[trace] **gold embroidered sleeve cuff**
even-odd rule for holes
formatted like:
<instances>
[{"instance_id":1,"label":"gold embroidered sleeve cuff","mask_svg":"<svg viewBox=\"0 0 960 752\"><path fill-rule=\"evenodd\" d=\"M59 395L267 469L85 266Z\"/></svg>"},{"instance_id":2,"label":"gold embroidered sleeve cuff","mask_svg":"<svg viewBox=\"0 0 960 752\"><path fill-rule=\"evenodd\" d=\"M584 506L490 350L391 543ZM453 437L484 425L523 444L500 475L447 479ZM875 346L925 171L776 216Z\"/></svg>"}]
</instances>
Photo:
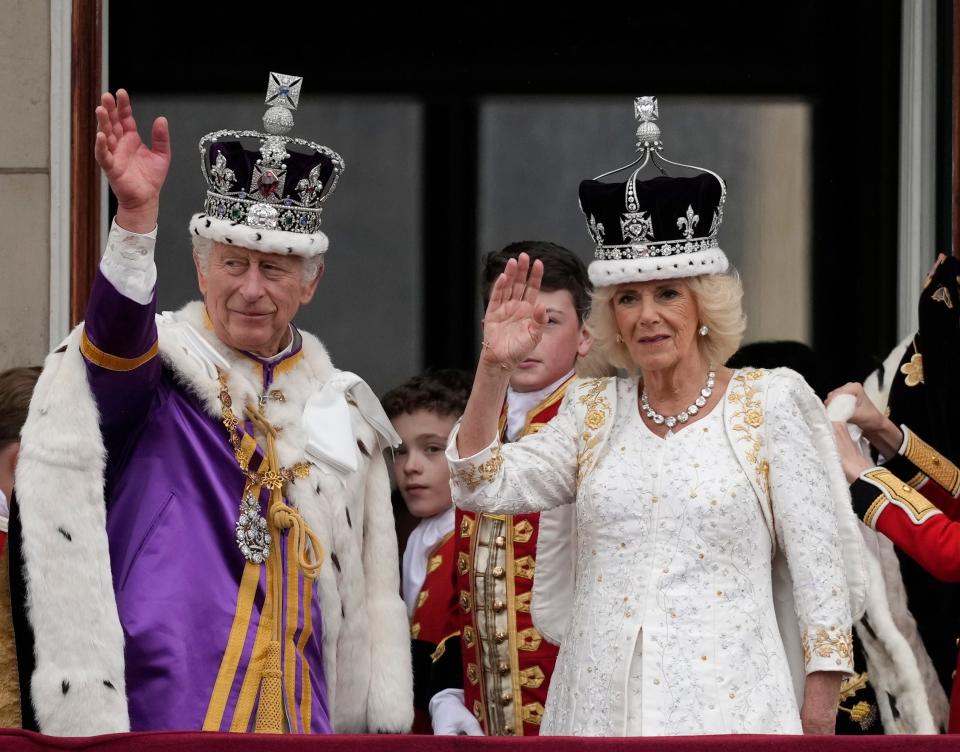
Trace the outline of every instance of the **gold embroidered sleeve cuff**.
<instances>
[{"instance_id":1,"label":"gold embroidered sleeve cuff","mask_svg":"<svg viewBox=\"0 0 960 752\"><path fill-rule=\"evenodd\" d=\"M852 633L851 627L840 628L835 626L828 627L810 627L804 630L802 640L805 668L807 674L819 671L839 671L850 674L853 670Z\"/></svg>"},{"instance_id":2,"label":"gold embroidered sleeve cuff","mask_svg":"<svg viewBox=\"0 0 960 752\"><path fill-rule=\"evenodd\" d=\"M498 477L503 461L499 439L495 438L488 446L471 457L460 458L457 448L457 438L460 426L458 422L451 433L446 451L451 477L450 481L453 501L457 504L465 497L492 483Z\"/></svg>"},{"instance_id":3,"label":"gold embroidered sleeve cuff","mask_svg":"<svg viewBox=\"0 0 960 752\"><path fill-rule=\"evenodd\" d=\"M916 467L955 497L960 496L960 471L955 464L941 454L911 431L907 426L902 425L901 429L905 438L899 450L899 454L907 459Z\"/></svg>"},{"instance_id":4,"label":"gold embroidered sleeve cuff","mask_svg":"<svg viewBox=\"0 0 960 752\"><path fill-rule=\"evenodd\" d=\"M933 515L943 513L909 484L902 481L885 468L873 468L862 473L859 480L871 485L879 492L865 511L857 510L864 523L875 529L877 520L888 504L892 504L900 508L914 524L921 524Z\"/></svg>"}]
</instances>

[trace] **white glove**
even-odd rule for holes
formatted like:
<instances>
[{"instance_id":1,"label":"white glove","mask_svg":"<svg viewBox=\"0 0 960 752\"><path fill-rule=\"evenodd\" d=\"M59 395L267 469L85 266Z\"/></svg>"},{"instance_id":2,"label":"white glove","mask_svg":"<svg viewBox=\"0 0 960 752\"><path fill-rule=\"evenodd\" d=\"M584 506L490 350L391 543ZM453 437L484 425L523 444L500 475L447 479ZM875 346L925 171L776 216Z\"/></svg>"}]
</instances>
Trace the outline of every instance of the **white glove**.
<instances>
[{"instance_id":1,"label":"white glove","mask_svg":"<svg viewBox=\"0 0 960 752\"><path fill-rule=\"evenodd\" d=\"M429 704L429 713L431 717L433 730L435 735L460 735L483 736L483 731L479 723L472 713L467 709L464 703L464 690L451 688L443 690L434 695Z\"/></svg>"}]
</instances>

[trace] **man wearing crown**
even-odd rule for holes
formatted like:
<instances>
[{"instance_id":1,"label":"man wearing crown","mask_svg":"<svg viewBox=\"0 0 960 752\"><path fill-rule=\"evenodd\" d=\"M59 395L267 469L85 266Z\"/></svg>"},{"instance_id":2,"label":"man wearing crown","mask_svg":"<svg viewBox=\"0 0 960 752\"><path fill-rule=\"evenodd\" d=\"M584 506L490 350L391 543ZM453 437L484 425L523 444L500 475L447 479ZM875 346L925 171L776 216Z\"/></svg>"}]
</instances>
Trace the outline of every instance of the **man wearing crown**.
<instances>
[{"instance_id":1,"label":"man wearing crown","mask_svg":"<svg viewBox=\"0 0 960 752\"><path fill-rule=\"evenodd\" d=\"M344 167L340 156L323 146L282 136L291 126L301 79L271 73L264 133L219 131L200 140L208 186L205 208L189 222L201 300L156 317L154 248L160 192L171 160L167 120L154 121L151 148L140 141L127 92L105 93L97 113L96 157L117 198L118 208L90 298L86 320L47 361L24 434L12 542L24 576L13 578L24 725L52 735L87 735L130 730L197 730L282 733L405 732L412 721L412 684L406 612L399 594L398 560L382 448L399 442L371 389L357 376L335 369L320 341L291 323L300 306L311 301L322 273L327 238L320 230L320 209Z\"/></svg>"}]
</instances>

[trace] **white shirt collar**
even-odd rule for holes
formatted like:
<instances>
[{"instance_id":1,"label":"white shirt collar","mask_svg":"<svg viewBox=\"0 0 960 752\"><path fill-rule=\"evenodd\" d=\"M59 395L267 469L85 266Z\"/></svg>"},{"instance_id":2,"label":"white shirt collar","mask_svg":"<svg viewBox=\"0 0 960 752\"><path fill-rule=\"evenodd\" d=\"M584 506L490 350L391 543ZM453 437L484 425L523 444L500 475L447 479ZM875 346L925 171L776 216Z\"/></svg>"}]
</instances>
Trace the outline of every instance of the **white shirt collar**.
<instances>
[{"instance_id":1,"label":"white shirt collar","mask_svg":"<svg viewBox=\"0 0 960 752\"><path fill-rule=\"evenodd\" d=\"M567 374L545 388L535 392L515 392L512 387L508 387L507 396L507 441L513 441L517 439L523 429L528 414L573 375L574 371L572 368Z\"/></svg>"},{"instance_id":2,"label":"white shirt collar","mask_svg":"<svg viewBox=\"0 0 960 752\"><path fill-rule=\"evenodd\" d=\"M448 509L434 516L422 519L408 538L403 557L402 578L402 586L403 598L408 610L408 617L412 617L418 596L426 578L429 554L444 537L453 531L455 520L455 508L451 505Z\"/></svg>"}]
</instances>

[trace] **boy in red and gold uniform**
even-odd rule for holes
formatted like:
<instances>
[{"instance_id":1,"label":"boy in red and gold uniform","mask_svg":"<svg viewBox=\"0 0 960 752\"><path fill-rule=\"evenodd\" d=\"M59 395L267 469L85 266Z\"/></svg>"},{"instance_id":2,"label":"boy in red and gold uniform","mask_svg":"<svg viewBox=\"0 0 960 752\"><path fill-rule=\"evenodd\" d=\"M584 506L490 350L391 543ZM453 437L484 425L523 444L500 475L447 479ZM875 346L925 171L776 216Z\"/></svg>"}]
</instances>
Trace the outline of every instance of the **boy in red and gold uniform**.
<instances>
[{"instance_id":1,"label":"boy in red and gold uniform","mask_svg":"<svg viewBox=\"0 0 960 752\"><path fill-rule=\"evenodd\" d=\"M454 733L465 731L446 719L462 717L462 708L455 708L455 700L462 703L488 735L537 735L558 650L556 646L544 640L532 622L530 608L541 514L509 515L477 514L456 510L456 582L464 678L462 699L451 690L434 697L431 707L436 730L439 720ZM485 258L482 276L484 307L488 303L490 290L509 260L524 252L544 265L541 299L546 305L548 322L541 345L520 366L510 384L500 423L503 440L514 441L538 431L557 413L578 359L588 354L591 342L583 321L589 307L590 285L584 264L571 252L552 243L534 241L515 243ZM557 515L569 515L571 510L560 510ZM564 525L560 518L552 523Z\"/></svg>"},{"instance_id":2,"label":"boy in red and gold uniform","mask_svg":"<svg viewBox=\"0 0 960 752\"><path fill-rule=\"evenodd\" d=\"M447 438L455 422L463 412L470 391L471 375L451 368L424 373L393 389L383 397L382 405L403 442L394 454L394 474L398 489L411 515L420 521L407 540L402 561L402 592L410 616L414 678L415 733L432 733L428 707L429 700L437 691L462 684L458 639L460 630L452 615L456 607L458 595L451 575L456 557L454 533L454 508L450 500L449 472L444 453Z\"/></svg>"}]
</instances>

